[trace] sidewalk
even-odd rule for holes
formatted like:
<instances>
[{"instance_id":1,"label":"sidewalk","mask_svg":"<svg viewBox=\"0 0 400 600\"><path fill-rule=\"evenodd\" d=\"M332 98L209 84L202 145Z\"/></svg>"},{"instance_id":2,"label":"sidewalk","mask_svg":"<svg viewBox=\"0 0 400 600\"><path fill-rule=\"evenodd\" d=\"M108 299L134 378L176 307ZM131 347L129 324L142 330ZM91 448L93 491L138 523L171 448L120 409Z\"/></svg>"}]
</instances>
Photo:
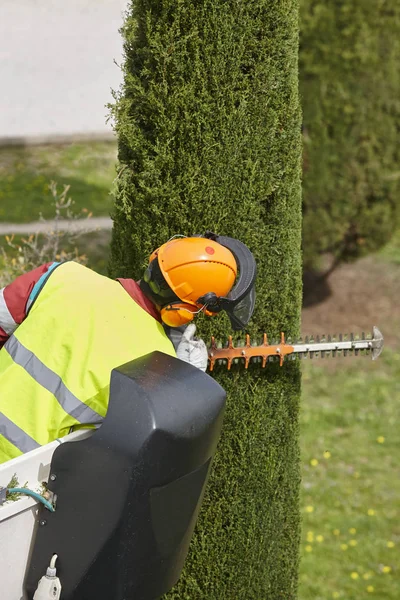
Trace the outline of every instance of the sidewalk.
<instances>
[{"instance_id":1,"label":"sidewalk","mask_svg":"<svg viewBox=\"0 0 400 600\"><path fill-rule=\"evenodd\" d=\"M113 223L110 217L92 217L89 219L63 220L53 221L55 220L42 221L38 221L27 223L0 223L0 235L8 235L17 234L28 235L38 233L43 233L47 231L51 231L56 229L64 231L74 232L85 231L92 231L100 229L107 230L111 230Z\"/></svg>"}]
</instances>

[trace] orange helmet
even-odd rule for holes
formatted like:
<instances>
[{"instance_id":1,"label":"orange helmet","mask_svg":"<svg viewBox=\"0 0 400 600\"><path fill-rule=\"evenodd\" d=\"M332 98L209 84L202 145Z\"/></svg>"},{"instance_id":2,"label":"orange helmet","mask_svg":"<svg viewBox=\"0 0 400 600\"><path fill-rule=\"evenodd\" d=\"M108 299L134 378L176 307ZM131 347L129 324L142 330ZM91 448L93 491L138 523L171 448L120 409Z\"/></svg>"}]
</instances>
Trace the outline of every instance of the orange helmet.
<instances>
[{"instance_id":1,"label":"orange helmet","mask_svg":"<svg viewBox=\"0 0 400 600\"><path fill-rule=\"evenodd\" d=\"M160 308L162 321L173 328L184 325L191 321L196 313L202 310L208 315L214 315L231 306L232 300L241 301L245 295L234 298L230 297L232 289L238 289L235 285L239 266L241 286L239 291L243 292L243 280L246 279L246 293L250 288L254 288L255 264L253 256L244 244L232 239L207 233L203 236L181 237L172 239L155 250L150 257L149 264L140 287ZM250 276L250 286L248 277L243 278L242 268L246 266L240 263L240 255L244 247L247 260L250 254L252 264L254 277ZM240 325L245 325L251 317L250 313L246 322ZM252 301L251 314L254 308L254 301Z\"/></svg>"}]
</instances>

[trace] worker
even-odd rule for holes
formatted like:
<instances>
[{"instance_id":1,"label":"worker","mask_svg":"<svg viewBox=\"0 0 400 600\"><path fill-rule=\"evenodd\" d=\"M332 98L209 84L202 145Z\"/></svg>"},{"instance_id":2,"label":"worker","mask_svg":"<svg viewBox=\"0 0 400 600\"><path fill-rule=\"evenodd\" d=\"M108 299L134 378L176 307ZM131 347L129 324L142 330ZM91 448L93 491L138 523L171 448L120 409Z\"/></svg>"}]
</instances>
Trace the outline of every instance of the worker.
<instances>
[{"instance_id":1,"label":"worker","mask_svg":"<svg viewBox=\"0 0 400 600\"><path fill-rule=\"evenodd\" d=\"M254 309L255 262L252 254L244 244L231 238L208 233L201 237L175 237L159 247L151 256L143 277L139 282L129 279L111 280L74 261L48 263L20 276L0 292L0 464L52 441L80 428L99 427L107 411L111 370L140 356L156 351L175 356L204 370L207 366L207 352L204 341L194 339L195 327L191 321L198 312L211 316L225 310L236 330L245 327ZM168 328L178 328L187 327L175 349L167 334Z\"/></svg>"}]
</instances>

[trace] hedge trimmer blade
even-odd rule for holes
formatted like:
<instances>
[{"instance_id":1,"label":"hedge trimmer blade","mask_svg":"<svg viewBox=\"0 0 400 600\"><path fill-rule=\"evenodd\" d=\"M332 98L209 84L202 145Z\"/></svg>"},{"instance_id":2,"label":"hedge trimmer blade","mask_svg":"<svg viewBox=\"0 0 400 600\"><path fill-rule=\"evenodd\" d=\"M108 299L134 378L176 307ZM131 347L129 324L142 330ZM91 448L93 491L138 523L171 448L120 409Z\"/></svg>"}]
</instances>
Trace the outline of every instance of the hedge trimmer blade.
<instances>
[{"instance_id":1,"label":"hedge trimmer blade","mask_svg":"<svg viewBox=\"0 0 400 600\"><path fill-rule=\"evenodd\" d=\"M232 336L229 336L227 346L223 348L218 346L213 336L209 350L209 370L213 371L216 362L222 360L227 361L227 368L230 369L233 361L243 359L246 370L251 360L260 361L263 369L268 362L278 359L282 367L286 355L290 358L295 358L296 355L303 359L309 357L319 356L322 358L330 355L334 358L337 354L344 356L351 354L371 354L374 361L381 354L384 341L383 336L378 328L374 326L371 335L366 337L363 332L361 338L356 338L354 334L334 336L328 336L305 338L304 343L302 338L295 343L287 343L282 332L280 342L276 344L269 344L265 333L262 344L253 346L250 342L250 336L246 335L245 345L233 346Z\"/></svg>"}]
</instances>

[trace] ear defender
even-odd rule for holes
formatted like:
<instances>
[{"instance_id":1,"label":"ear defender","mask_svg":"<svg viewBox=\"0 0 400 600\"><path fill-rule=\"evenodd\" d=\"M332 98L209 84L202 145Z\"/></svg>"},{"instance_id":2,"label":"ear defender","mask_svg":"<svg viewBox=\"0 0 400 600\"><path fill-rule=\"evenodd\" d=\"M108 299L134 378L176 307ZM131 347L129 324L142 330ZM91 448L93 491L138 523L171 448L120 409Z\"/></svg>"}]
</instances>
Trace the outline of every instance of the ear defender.
<instances>
[{"instance_id":1,"label":"ear defender","mask_svg":"<svg viewBox=\"0 0 400 600\"><path fill-rule=\"evenodd\" d=\"M179 327L187 324L191 322L198 311L195 306L187 303L180 303L178 302L169 304L163 307L160 312L162 321L168 326L173 327Z\"/></svg>"}]
</instances>

